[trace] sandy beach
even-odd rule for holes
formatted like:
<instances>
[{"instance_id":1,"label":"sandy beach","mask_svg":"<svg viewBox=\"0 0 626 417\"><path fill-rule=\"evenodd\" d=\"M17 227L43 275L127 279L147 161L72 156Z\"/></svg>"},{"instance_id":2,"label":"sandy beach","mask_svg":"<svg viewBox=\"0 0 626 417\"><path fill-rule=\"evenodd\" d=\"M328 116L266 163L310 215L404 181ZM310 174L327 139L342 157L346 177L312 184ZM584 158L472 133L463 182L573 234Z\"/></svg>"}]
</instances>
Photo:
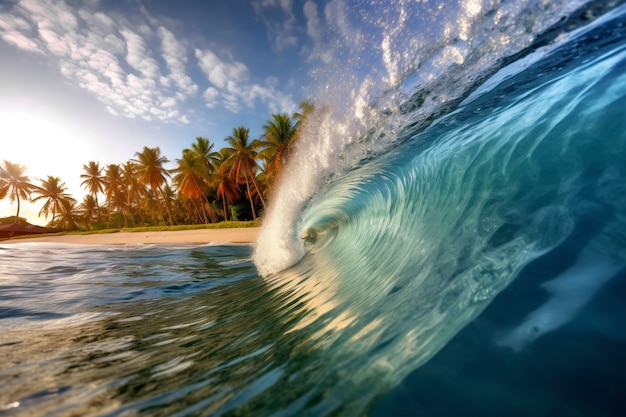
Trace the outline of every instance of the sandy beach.
<instances>
[{"instance_id":1,"label":"sandy beach","mask_svg":"<svg viewBox=\"0 0 626 417\"><path fill-rule=\"evenodd\" d=\"M79 244L171 244L175 243L194 244L219 243L255 243L260 228L256 227L246 228L203 229L176 231L150 232L122 232L80 235L42 236L1 240L0 244L11 244L33 242L49 242Z\"/></svg>"}]
</instances>

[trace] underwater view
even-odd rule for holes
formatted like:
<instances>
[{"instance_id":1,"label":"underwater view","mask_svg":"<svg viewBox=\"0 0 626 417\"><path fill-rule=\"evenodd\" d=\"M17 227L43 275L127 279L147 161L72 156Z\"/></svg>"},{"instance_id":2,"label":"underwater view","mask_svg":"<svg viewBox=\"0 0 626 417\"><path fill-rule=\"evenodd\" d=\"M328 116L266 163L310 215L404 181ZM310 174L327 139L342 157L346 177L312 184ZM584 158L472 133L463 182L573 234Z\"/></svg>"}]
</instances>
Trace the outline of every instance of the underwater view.
<instances>
[{"instance_id":1,"label":"underwater view","mask_svg":"<svg viewBox=\"0 0 626 417\"><path fill-rule=\"evenodd\" d=\"M0 243L0 416L625 416L626 388L626 5L621 1L430 1L354 2L346 8L360 32L328 34L336 46L325 70L316 74L318 108L310 118L265 214L256 244L154 245L75 245L55 243ZM364 41L354 45L348 40L357 36Z\"/></svg>"}]
</instances>

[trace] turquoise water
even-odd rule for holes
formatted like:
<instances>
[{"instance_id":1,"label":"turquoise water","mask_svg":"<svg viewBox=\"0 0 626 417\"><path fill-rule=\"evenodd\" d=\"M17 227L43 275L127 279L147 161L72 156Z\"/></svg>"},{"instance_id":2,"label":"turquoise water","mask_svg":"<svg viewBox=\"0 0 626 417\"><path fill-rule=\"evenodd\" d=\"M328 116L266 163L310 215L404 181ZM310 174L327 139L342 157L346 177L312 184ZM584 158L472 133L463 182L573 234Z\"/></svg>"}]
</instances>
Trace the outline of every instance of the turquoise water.
<instances>
[{"instance_id":1,"label":"turquoise water","mask_svg":"<svg viewBox=\"0 0 626 417\"><path fill-rule=\"evenodd\" d=\"M320 73L319 84L338 76L336 90L322 89L318 100L327 100L311 118L254 245L177 245L81 246L46 244L0 244L0 415L313 416L503 416L621 416L626 414L626 323L626 8L618 2L521 2L490 6L469 1L434 16L428 38L423 38L421 5L412 1L372 11L361 23L364 45L339 44L337 54L350 61L355 71ZM367 67L378 52L383 56L379 66Z\"/></svg>"}]
</instances>

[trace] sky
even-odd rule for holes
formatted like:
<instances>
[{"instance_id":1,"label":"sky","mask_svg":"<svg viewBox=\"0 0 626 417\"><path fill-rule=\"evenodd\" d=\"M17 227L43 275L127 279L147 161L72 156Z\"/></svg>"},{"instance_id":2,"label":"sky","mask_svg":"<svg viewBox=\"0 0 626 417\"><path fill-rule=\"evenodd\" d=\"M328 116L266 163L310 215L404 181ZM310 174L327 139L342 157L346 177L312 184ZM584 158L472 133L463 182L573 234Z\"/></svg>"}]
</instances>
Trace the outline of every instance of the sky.
<instances>
[{"instance_id":1,"label":"sky","mask_svg":"<svg viewBox=\"0 0 626 417\"><path fill-rule=\"evenodd\" d=\"M413 88L437 82L437 75L463 63L471 51L472 32L486 24L488 36L475 38L491 40L505 48L516 43L515 25L504 24L495 38L490 29L500 21L514 21L520 3L514 2L494 13L500 3L487 0L17 0L0 0L0 165L4 160L23 165L33 184L50 176L61 178L70 193L80 204L86 194L79 177L90 160L102 166L126 163L145 147L158 147L171 162L166 168L174 168L184 149L190 147L197 137L208 137L219 151L235 127L249 127L251 140L259 137L273 113L293 114L304 99L333 111L333 130L326 131L328 138L359 136L349 123L368 130L370 110L398 98L409 97ZM19 215L36 224L45 224L47 219L38 219L40 204L24 204ZM0 217L14 216L17 206L7 198L0 200ZM311 136L313 150L323 139Z\"/></svg>"},{"instance_id":2,"label":"sky","mask_svg":"<svg viewBox=\"0 0 626 417\"><path fill-rule=\"evenodd\" d=\"M170 1L166 0L0 0L0 163L6 160L26 166L26 173L35 184L49 175L60 177L79 204L86 192L80 185L83 165L93 160L102 165L126 162L145 146L156 147L171 161L170 168L197 136L210 138L217 150L225 146L224 140L238 125L250 128L251 139L259 137L271 114L297 111L299 103L309 97L316 70L328 60L324 45L324 30L331 27L338 31L347 29L341 0L209 0ZM24 204L19 215L36 224L45 224L46 220L36 219L41 205ZM6 198L0 201L0 217L14 216L17 206Z\"/></svg>"}]
</instances>

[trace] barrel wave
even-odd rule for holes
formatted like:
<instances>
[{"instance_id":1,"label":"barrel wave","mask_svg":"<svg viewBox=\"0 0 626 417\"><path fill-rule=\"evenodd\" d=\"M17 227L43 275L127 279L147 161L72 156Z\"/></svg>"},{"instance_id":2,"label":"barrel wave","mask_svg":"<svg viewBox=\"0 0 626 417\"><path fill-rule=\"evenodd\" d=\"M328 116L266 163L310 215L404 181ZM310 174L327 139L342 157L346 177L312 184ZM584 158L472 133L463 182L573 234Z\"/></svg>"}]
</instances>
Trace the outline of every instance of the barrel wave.
<instances>
[{"instance_id":1,"label":"barrel wave","mask_svg":"<svg viewBox=\"0 0 626 417\"><path fill-rule=\"evenodd\" d=\"M624 1L604 0L421 0L328 0L323 8L330 33L317 32L311 0L303 3L322 65L315 71L314 112L309 114L273 195L256 244L73 245L58 243L11 242L0 247L0 416L356 416L499 417L503 416L622 417L626 415L626 8Z\"/></svg>"},{"instance_id":2,"label":"barrel wave","mask_svg":"<svg viewBox=\"0 0 626 417\"><path fill-rule=\"evenodd\" d=\"M480 334L490 349L521 356L585 315L589 305L608 286L623 285L626 260L626 12L624 5L603 3L567 4L558 10L567 18L538 22L546 10L514 15L534 29L527 40L513 39L489 50L492 55L479 59L472 54L484 52L480 35L494 14L484 10L471 21L475 41L433 46L439 55L455 50L463 55L438 67L431 61L401 67L395 78L388 72L386 88L369 89L373 76L358 77L361 88L352 96L348 111L334 109L347 102L332 103L318 110L266 216L253 260L268 283L308 310L294 327L314 327L318 332L315 340L334 367L349 375L334 392L335 397L361 404L387 387L397 386L412 371L425 364L481 313L490 320L489 329ZM612 331L612 342L624 347L624 331ZM412 42L399 43L397 56L406 57ZM505 301L515 300L515 310L494 311ZM333 408L331 395L313 414ZM623 312L623 296L618 296L614 318ZM407 40L396 31L387 30L390 39ZM621 409L613 404L599 414L616 413ZM460 76L472 74L463 85L458 85ZM533 290L541 296L527 297Z\"/></svg>"}]
</instances>

